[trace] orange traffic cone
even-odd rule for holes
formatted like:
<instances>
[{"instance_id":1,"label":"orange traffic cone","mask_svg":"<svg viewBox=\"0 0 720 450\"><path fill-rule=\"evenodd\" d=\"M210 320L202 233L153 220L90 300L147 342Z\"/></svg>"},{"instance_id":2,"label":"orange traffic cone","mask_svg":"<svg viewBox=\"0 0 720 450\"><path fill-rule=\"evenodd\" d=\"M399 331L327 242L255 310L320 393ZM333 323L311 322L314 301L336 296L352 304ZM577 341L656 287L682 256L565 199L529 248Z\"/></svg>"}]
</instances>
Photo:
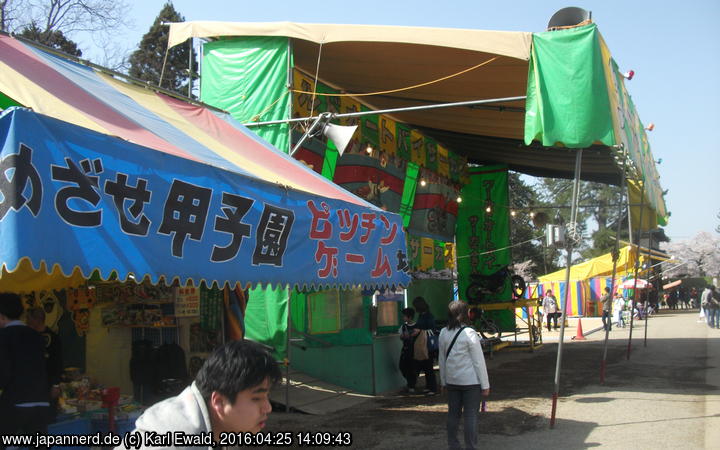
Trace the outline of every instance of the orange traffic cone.
<instances>
[{"instance_id":1,"label":"orange traffic cone","mask_svg":"<svg viewBox=\"0 0 720 450\"><path fill-rule=\"evenodd\" d=\"M575 336L571 339L576 340L586 340L586 339L583 334L582 323L581 325L581 320L579 317L578 319L577 331L576 336Z\"/></svg>"}]
</instances>

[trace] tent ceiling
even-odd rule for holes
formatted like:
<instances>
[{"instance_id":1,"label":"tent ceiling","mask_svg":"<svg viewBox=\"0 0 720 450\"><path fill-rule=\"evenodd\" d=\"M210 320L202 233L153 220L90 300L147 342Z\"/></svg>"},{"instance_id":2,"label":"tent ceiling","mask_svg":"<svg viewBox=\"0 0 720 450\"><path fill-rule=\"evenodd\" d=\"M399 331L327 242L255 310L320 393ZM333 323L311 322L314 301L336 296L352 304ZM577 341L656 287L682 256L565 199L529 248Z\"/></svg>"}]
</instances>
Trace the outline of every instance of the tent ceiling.
<instances>
[{"instance_id":1,"label":"tent ceiling","mask_svg":"<svg viewBox=\"0 0 720 450\"><path fill-rule=\"evenodd\" d=\"M296 67L314 76L318 55L321 50L318 79L347 93L370 93L416 85L457 73L482 62L491 61L485 65L453 78L415 89L388 94L357 97L374 109L388 109L439 103L521 96L525 95L527 79L527 61L475 51L417 44L364 42L340 42L321 45L296 39L292 42ZM538 145L526 146L523 141L524 129L524 100L469 107L458 107L393 113L393 118L418 128L476 164L506 164L513 170L535 176L568 178L573 176L576 150L564 148L549 148ZM619 173L607 147L595 146L583 154L582 179L619 185Z\"/></svg>"},{"instance_id":2,"label":"tent ceiling","mask_svg":"<svg viewBox=\"0 0 720 450\"><path fill-rule=\"evenodd\" d=\"M285 36L291 39L295 66L313 77L317 74L319 80L345 93L362 94L401 89L437 80L481 64L485 64L455 77L408 90L355 97L374 109L388 109L429 104L525 96L532 33L392 26L309 24L285 22L257 23L205 22L199 21L172 24L170 30L170 45L176 45L191 37L211 38L245 36ZM483 164L502 163L517 171L538 176L573 177L576 150L524 145L525 101L514 101L471 107L458 107L396 113L390 115L395 119L421 129L451 149L468 157L470 163ZM595 146L583 154L582 179L607 183L619 183L619 172L607 147Z\"/></svg>"}]
</instances>

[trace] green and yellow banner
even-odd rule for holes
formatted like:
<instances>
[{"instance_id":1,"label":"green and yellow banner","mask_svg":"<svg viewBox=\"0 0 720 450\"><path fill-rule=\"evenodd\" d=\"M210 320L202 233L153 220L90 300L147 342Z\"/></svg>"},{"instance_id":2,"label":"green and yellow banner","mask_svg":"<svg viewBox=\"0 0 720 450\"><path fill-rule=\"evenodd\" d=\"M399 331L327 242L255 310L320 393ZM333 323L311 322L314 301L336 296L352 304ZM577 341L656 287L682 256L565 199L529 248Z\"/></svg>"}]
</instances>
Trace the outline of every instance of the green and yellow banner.
<instances>
[{"instance_id":1,"label":"green and yellow banner","mask_svg":"<svg viewBox=\"0 0 720 450\"><path fill-rule=\"evenodd\" d=\"M457 220L456 235L459 297L463 300L467 300L468 287L479 280L479 276L491 275L506 268L511 263L510 254L509 204L508 173L506 166L486 166L469 169L469 184L464 186ZM499 310L486 312L503 331L515 330L515 319L513 310ZM512 301L509 277L505 277L503 287L496 292L481 299L480 303L498 303Z\"/></svg>"}]
</instances>

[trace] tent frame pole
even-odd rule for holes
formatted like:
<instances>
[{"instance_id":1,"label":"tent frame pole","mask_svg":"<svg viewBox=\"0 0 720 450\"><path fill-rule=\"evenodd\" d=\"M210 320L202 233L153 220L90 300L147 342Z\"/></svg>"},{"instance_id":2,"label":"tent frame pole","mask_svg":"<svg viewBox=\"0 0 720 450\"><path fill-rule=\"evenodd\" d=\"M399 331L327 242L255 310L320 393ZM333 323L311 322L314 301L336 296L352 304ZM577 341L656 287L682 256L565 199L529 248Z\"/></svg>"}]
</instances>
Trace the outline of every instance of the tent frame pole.
<instances>
[{"instance_id":1,"label":"tent frame pole","mask_svg":"<svg viewBox=\"0 0 720 450\"><path fill-rule=\"evenodd\" d=\"M623 201L626 177L625 162L623 162L621 185L619 192L620 197L618 205L618 215L616 225L616 237L612 256L613 260L613 264L611 282L611 288L610 293L613 298L613 304L616 291L616 284L617 262L619 258L619 249L621 222L622 211L625 205ZM606 327L603 348L603 354L600 371L600 384L604 384L605 380L609 334L609 328ZM628 217L630 213L630 211L628 207ZM622 161L626 161L624 157ZM610 321L612 324L612 317Z\"/></svg>"},{"instance_id":2,"label":"tent frame pole","mask_svg":"<svg viewBox=\"0 0 720 450\"><path fill-rule=\"evenodd\" d=\"M337 114L325 112L317 116L313 116L301 118L297 118L259 122L251 122L242 124L246 127L252 127L264 125L269 125L298 122L304 122L313 119L318 119L326 115L330 115L331 119L340 118L360 117L369 115L386 114L401 112L434 109L450 107L470 106L489 103L508 102L526 100L526 96L517 96L513 97L509 97L481 100L477 100L458 102L433 104L409 107L405 107L379 110L363 111Z\"/></svg>"},{"instance_id":3,"label":"tent frame pole","mask_svg":"<svg viewBox=\"0 0 720 450\"><path fill-rule=\"evenodd\" d=\"M641 206L639 218L639 222L637 226L638 230L636 252L636 257L634 271L634 275L633 294L631 304L630 327L628 342L626 359L629 360L631 355L631 351L632 341L634 312L637 299L637 277L639 268L640 254L640 240L642 231L644 207L645 191L645 184L643 181L641 191ZM631 211L629 211L629 216L631 215Z\"/></svg>"},{"instance_id":4,"label":"tent frame pole","mask_svg":"<svg viewBox=\"0 0 720 450\"><path fill-rule=\"evenodd\" d=\"M575 236L569 236L568 232L566 248L567 254L566 264L565 293L561 301L561 326L559 338L554 383L554 389L552 397L552 405L550 423L550 429L554 428L559 390L564 335L566 319L566 308L570 289L569 286L570 273ZM576 227L579 194L580 188L580 179L582 163L582 157L583 149L576 150L576 158L575 165L570 224L574 227Z\"/></svg>"}]
</instances>

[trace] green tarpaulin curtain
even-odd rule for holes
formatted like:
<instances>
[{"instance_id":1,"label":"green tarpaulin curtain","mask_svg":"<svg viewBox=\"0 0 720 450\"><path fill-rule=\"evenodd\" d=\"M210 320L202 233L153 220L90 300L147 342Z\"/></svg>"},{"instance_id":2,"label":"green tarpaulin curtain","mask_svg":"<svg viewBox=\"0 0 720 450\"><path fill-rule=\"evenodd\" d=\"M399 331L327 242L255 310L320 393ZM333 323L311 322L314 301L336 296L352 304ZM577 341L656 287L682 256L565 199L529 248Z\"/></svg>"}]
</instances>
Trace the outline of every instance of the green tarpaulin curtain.
<instances>
[{"instance_id":1,"label":"green tarpaulin curtain","mask_svg":"<svg viewBox=\"0 0 720 450\"><path fill-rule=\"evenodd\" d=\"M292 62L290 56L289 40L285 37L243 37L209 42L204 45L201 84L201 98L203 102L227 111L241 123L286 119L291 115L291 97L287 88ZM257 287L249 291L245 320L247 338L261 342L274 348L274 356L278 359L285 359L287 347L287 308L289 293L287 288L276 289ZM254 132L282 151L290 152L289 124L254 127Z\"/></svg>"},{"instance_id":2,"label":"green tarpaulin curtain","mask_svg":"<svg viewBox=\"0 0 720 450\"><path fill-rule=\"evenodd\" d=\"M462 190L462 202L459 208L456 231L458 278L459 295L461 300L467 300L466 291L474 274L489 275L494 273L510 264L510 243L508 174L506 166L486 166L470 169L470 181ZM503 332L515 330L515 309L508 310L487 311L486 315L494 320ZM483 299L487 303L512 302L510 282L508 278L503 289L490 299Z\"/></svg>"},{"instance_id":3,"label":"green tarpaulin curtain","mask_svg":"<svg viewBox=\"0 0 720 450\"><path fill-rule=\"evenodd\" d=\"M581 27L533 34L533 44L528 75L525 127L525 142L528 146L535 139L547 147L560 143L572 148L586 148L598 141L608 146L615 144L610 104L596 24Z\"/></svg>"},{"instance_id":4,"label":"green tarpaulin curtain","mask_svg":"<svg viewBox=\"0 0 720 450\"><path fill-rule=\"evenodd\" d=\"M291 97L287 88L291 61L289 55L289 40L285 37L244 37L207 42L203 47L203 61L201 73L201 101L229 112L236 119L242 123L286 119L290 117ZM279 124L267 126L255 127L252 130L282 151L289 152L289 124Z\"/></svg>"}]
</instances>

